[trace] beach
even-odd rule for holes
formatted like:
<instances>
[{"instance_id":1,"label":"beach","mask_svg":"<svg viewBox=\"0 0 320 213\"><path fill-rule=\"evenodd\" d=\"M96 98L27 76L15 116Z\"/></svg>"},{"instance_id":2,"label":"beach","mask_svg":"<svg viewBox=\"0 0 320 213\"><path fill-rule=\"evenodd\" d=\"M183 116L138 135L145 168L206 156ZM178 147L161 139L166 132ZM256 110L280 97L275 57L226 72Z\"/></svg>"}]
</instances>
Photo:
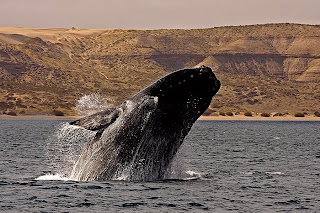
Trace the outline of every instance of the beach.
<instances>
[{"instance_id":1,"label":"beach","mask_svg":"<svg viewBox=\"0 0 320 213\"><path fill-rule=\"evenodd\" d=\"M62 116L44 115L20 115L16 116L4 115L0 115L0 120L76 120L80 118L82 117L80 116Z\"/></svg>"},{"instance_id":2,"label":"beach","mask_svg":"<svg viewBox=\"0 0 320 213\"><path fill-rule=\"evenodd\" d=\"M233 116L199 116L201 117L197 120L234 120L254 121L320 121L320 117L313 116L297 117L291 115L279 116L271 117L253 116L235 115Z\"/></svg>"}]
</instances>

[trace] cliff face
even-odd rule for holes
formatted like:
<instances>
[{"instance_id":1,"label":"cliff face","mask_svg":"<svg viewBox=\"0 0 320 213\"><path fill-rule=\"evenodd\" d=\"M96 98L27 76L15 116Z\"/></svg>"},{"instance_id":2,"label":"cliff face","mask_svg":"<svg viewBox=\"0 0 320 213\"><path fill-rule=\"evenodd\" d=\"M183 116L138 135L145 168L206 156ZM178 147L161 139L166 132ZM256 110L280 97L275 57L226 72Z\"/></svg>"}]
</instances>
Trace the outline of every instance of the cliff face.
<instances>
[{"instance_id":1,"label":"cliff face","mask_svg":"<svg viewBox=\"0 0 320 213\"><path fill-rule=\"evenodd\" d=\"M320 26L289 24L271 24L264 25L229 27L195 30L152 30L148 31L128 30L106 30L48 29L0 28L0 112L14 111L19 113L34 114L46 114L55 109L70 114L74 114L75 101L85 94L98 93L111 97L117 102L122 101L160 77L174 70L201 65L206 65L213 68L222 82L222 87L211 107L213 110L224 111L250 110L255 111L304 111L308 112L319 111L320 99Z\"/></svg>"}]
</instances>

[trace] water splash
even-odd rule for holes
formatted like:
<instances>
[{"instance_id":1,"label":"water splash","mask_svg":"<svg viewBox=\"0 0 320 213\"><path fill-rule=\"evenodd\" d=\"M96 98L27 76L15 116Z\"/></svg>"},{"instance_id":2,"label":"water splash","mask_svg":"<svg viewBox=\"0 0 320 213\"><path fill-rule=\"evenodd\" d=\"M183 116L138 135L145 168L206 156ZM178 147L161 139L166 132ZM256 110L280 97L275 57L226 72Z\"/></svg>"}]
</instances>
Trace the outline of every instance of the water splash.
<instances>
[{"instance_id":1,"label":"water splash","mask_svg":"<svg viewBox=\"0 0 320 213\"><path fill-rule=\"evenodd\" d=\"M278 172L274 171L276 172L265 172L266 174L275 175L283 175L283 173L282 172Z\"/></svg>"},{"instance_id":2,"label":"water splash","mask_svg":"<svg viewBox=\"0 0 320 213\"><path fill-rule=\"evenodd\" d=\"M53 168L53 172L61 176L65 177L69 177L71 173L73 166L79 157L82 149L85 143L92 140L96 133L97 132L87 130L76 126L70 125L67 123L62 123L56 127L56 129L51 137L47 139L46 153L51 162L51 167Z\"/></svg>"},{"instance_id":3,"label":"water splash","mask_svg":"<svg viewBox=\"0 0 320 213\"><path fill-rule=\"evenodd\" d=\"M92 93L94 94L85 95L80 98L77 102L76 104L76 108L78 112L78 114L82 116L86 116L105 110L111 107L113 107L114 101L110 98L97 93Z\"/></svg>"},{"instance_id":4,"label":"water splash","mask_svg":"<svg viewBox=\"0 0 320 213\"><path fill-rule=\"evenodd\" d=\"M35 180L60 180L64 181L73 180L79 180L76 176L72 176L71 174L84 146L87 142L92 141L96 133L95 131L91 131L65 122L58 125L51 137L47 139L47 144L46 148L47 152L47 156L50 160L51 173L40 176ZM185 150L183 145L173 160L164 178L168 179L187 180L202 177L199 173L192 171L186 168L184 160ZM124 165L119 169L119 173L115 175L112 179L121 181L126 180L130 180L132 171L136 162L131 162L131 165ZM119 124L115 124L115 127L125 125L118 120Z\"/></svg>"},{"instance_id":5,"label":"water splash","mask_svg":"<svg viewBox=\"0 0 320 213\"><path fill-rule=\"evenodd\" d=\"M202 174L198 172L188 169L186 165L185 158L186 157L184 157L187 152L186 147L185 145L182 145L175 156L166 172L165 179L187 180L193 179L197 179L202 177Z\"/></svg>"},{"instance_id":6,"label":"water splash","mask_svg":"<svg viewBox=\"0 0 320 213\"><path fill-rule=\"evenodd\" d=\"M58 174L48 174L40 176L34 180L39 180L44 181L42 180L49 181L69 181L73 179L68 178Z\"/></svg>"},{"instance_id":7,"label":"water splash","mask_svg":"<svg viewBox=\"0 0 320 213\"><path fill-rule=\"evenodd\" d=\"M92 131L76 126L70 125L67 123L61 123L56 129L54 134L48 139L47 148L47 153L48 157L51 161L51 165L53 169L52 173L65 178L79 180L81 175L83 174L84 166L91 170L87 173L92 175L91 159L90 157L79 163L78 159L86 143L92 141L97 132ZM149 152L159 153L159 144L166 144L166 141L160 140L149 140L154 138L148 136L143 139L138 146L131 162L119 166L115 174L111 178L114 180L137 180L149 177L154 169L153 159L153 155L150 155L149 159L140 159L140 155L145 155L144 148L139 149L143 144L148 148L154 148ZM126 101L123 106L123 108L117 120L108 128L104 134L109 136L104 139L112 141L118 131L119 132L126 124L124 120L133 110L137 110L142 113L139 125L134 127L142 130L143 131L152 113L153 112L143 109L149 105L138 102ZM170 170L165 178L174 179L180 179L193 178L195 176L187 172L188 170L183 166L184 164L179 154L178 154L171 166ZM107 163L113 159L115 159L118 152L115 147L110 146L108 150L104 150L105 157L100 159ZM149 97L146 99L139 100L142 102L151 102ZM96 104L88 102L88 106ZM153 104L157 104L157 99L155 99ZM84 101L82 106L84 106L86 102ZM168 153L168 155L173 155L173 153ZM155 145L151 146L150 147L150 143ZM180 148L180 152L184 151ZM145 162L141 162L141 160L145 160ZM110 154L105 154L107 152Z\"/></svg>"}]
</instances>

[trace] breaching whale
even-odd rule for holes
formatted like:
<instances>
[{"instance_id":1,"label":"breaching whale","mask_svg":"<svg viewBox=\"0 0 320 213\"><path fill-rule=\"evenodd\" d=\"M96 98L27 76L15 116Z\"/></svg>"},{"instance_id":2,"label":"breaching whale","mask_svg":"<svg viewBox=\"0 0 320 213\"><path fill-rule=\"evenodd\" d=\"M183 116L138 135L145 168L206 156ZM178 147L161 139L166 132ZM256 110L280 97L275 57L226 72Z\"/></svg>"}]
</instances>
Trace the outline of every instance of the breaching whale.
<instances>
[{"instance_id":1,"label":"breaching whale","mask_svg":"<svg viewBox=\"0 0 320 213\"><path fill-rule=\"evenodd\" d=\"M203 66L199 68L185 69L173 72L161 78L121 104L120 106L108 109L72 122L69 124L79 126L92 131L97 131L94 139L85 145L79 158L75 164L70 178L77 180L106 180L119 179L133 181L151 181L163 179L166 171L169 166L171 161L194 123L208 107L213 97L218 91L220 87L220 82L209 67Z\"/></svg>"}]
</instances>

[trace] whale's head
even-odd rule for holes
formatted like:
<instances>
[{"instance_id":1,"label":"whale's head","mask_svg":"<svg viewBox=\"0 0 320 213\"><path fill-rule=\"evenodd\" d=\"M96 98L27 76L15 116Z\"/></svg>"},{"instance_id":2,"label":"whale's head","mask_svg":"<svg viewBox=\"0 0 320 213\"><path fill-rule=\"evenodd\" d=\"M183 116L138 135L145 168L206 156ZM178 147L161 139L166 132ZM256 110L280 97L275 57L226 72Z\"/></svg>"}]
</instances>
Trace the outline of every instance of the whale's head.
<instances>
[{"instance_id":1,"label":"whale's head","mask_svg":"<svg viewBox=\"0 0 320 213\"><path fill-rule=\"evenodd\" d=\"M203 66L199 67L200 68L187 69L176 71L165 76L149 86L135 96L147 95L159 98L158 99L158 107L163 114L174 114L178 116L187 116L193 120L198 118L208 107L213 97L218 91L220 87L220 81L216 77L211 68Z\"/></svg>"}]
</instances>

